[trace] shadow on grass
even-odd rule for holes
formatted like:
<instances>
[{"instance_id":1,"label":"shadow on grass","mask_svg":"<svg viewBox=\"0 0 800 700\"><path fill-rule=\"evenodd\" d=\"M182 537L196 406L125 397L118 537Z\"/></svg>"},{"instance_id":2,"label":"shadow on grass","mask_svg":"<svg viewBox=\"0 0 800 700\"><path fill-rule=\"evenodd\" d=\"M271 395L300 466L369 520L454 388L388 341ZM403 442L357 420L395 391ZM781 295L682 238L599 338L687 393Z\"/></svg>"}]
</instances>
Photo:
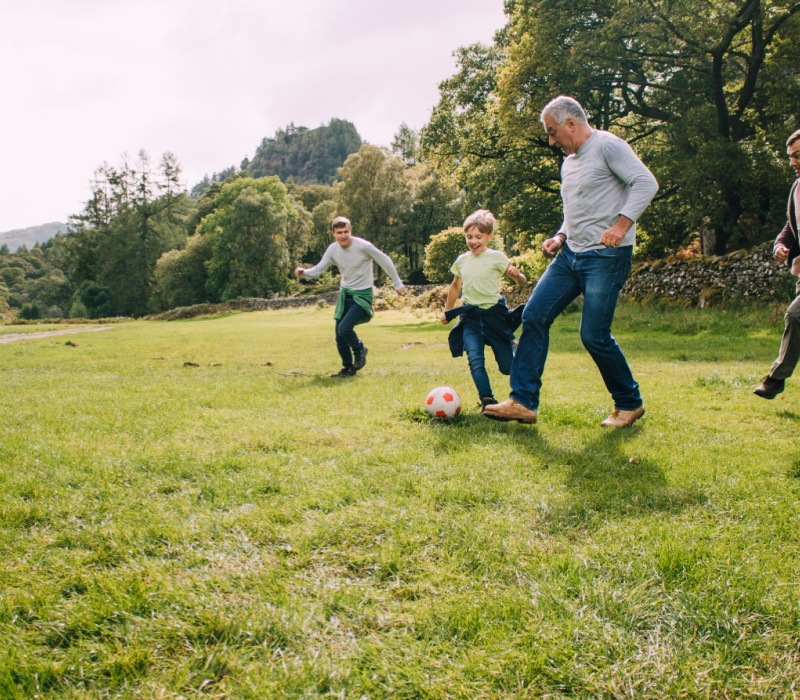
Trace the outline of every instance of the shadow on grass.
<instances>
[{"instance_id":1,"label":"shadow on grass","mask_svg":"<svg viewBox=\"0 0 800 700\"><path fill-rule=\"evenodd\" d=\"M524 468L533 476L541 469L553 474L555 469L560 471L565 489L556 497L552 498L545 509L545 519L554 529L589 528L600 526L609 519L661 513L674 513L706 502L707 498L703 489L678 485L670 482L663 464L655 460L636 456L634 446L630 444L644 427L638 424L629 429L600 431L590 440L575 448L564 442L552 442L538 430L515 425L510 430L499 423L495 429L505 431L504 439L515 441Z\"/></svg>"}]
</instances>

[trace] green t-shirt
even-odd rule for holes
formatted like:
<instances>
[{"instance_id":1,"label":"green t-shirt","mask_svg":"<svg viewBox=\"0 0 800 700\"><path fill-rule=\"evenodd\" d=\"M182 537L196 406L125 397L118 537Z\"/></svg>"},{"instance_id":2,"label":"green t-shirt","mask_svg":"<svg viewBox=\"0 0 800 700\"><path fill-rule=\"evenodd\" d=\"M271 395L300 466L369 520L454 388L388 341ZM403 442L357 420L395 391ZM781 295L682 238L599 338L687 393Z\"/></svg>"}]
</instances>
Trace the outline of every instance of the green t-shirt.
<instances>
[{"instance_id":1,"label":"green t-shirt","mask_svg":"<svg viewBox=\"0 0 800 700\"><path fill-rule=\"evenodd\" d=\"M450 272L462 278L462 298L464 303L483 308L488 308L496 304L500 297L500 280L510 263L505 254L497 250L488 248L479 255L468 252L459 256L451 267Z\"/></svg>"}]
</instances>

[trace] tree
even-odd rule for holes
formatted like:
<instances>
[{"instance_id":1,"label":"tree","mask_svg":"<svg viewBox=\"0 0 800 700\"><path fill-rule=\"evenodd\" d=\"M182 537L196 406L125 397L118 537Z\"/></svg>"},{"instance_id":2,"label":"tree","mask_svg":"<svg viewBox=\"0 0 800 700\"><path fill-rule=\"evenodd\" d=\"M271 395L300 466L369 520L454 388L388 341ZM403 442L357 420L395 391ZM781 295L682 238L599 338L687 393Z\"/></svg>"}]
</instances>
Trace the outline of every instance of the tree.
<instances>
[{"instance_id":1,"label":"tree","mask_svg":"<svg viewBox=\"0 0 800 700\"><path fill-rule=\"evenodd\" d=\"M180 186L180 169L174 156L167 152L161 159L158 170L154 170L145 151L140 151L137 161L132 164L126 156L119 168L104 164L96 172L91 195L83 211L71 218L71 230L59 244L64 270L74 286L88 280L108 289L117 313L136 317L147 312L153 291L153 270L161 254L182 244L188 235L187 226L193 208Z\"/></svg>"},{"instance_id":2,"label":"tree","mask_svg":"<svg viewBox=\"0 0 800 700\"><path fill-rule=\"evenodd\" d=\"M385 252L402 252L404 225L410 213L413 199L413 192L405 164L401 159L391 156L385 149L365 144L358 152L349 156L339 172L341 183L338 189L340 213L351 219L354 235L366 237Z\"/></svg>"},{"instance_id":3,"label":"tree","mask_svg":"<svg viewBox=\"0 0 800 700\"><path fill-rule=\"evenodd\" d=\"M198 235L189 236L184 249L167 251L159 259L155 268L154 275L161 310L203 303L210 300L206 286L208 278L206 266L211 257L211 250L208 244L208 238Z\"/></svg>"},{"instance_id":4,"label":"tree","mask_svg":"<svg viewBox=\"0 0 800 700\"><path fill-rule=\"evenodd\" d=\"M298 210L290 199L284 186L276 176L256 179L244 177L224 184L216 198L214 211L203 219L197 229L199 235L206 237L211 254L206 266L208 273L206 287L212 301L222 301L244 296L266 297L286 291L289 285L290 259L287 238L290 228L299 218Z\"/></svg>"},{"instance_id":5,"label":"tree","mask_svg":"<svg viewBox=\"0 0 800 700\"><path fill-rule=\"evenodd\" d=\"M106 287L87 280L82 283L75 294L75 301L78 301L86 313L86 318L94 319L99 318L106 318L114 316L116 312L111 291L110 289Z\"/></svg>"},{"instance_id":6,"label":"tree","mask_svg":"<svg viewBox=\"0 0 800 700\"><path fill-rule=\"evenodd\" d=\"M419 134L403 122L393 140L391 146L392 153L402 158L408 167L416 165L418 159L419 143Z\"/></svg>"},{"instance_id":7,"label":"tree","mask_svg":"<svg viewBox=\"0 0 800 700\"><path fill-rule=\"evenodd\" d=\"M438 176L460 188L463 193L462 214L481 208L488 208L503 222L508 243L525 248L539 235L553 232L560 224L561 215L558 194L558 164L549 159L543 132L525 133L504 129L499 117L498 76L506 56L507 34L500 31L493 47L476 44L458 49L455 54L460 69L454 76L440 84L440 99L421 135L421 151L424 162L434 169Z\"/></svg>"},{"instance_id":8,"label":"tree","mask_svg":"<svg viewBox=\"0 0 800 700\"><path fill-rule=\"evenodd\" d=\"M507 0L508 23L492 47L471 47L459 53L461 71L440 87L441 98L423 135L424 152L439 168L452 168L460 184L486 199L503 199L501 217L512 221L517 230L551 229L557 221L560 155L547 144L538 118L543 105L558 93L572 94L584 105L594 126L617 132L632 144L661 181L661 192L649 211L641 240L659 253L684 243L705 227L710 253L725 252L729 243L737 245L773 235L776 224L776 201L784 198L788 179L779 163L785 137L795 126L800 85L795 67L800 59L800 3L789 0L527 0Z\"/></svg>"},{"instance_id":9,"label":"tree","mask_svg":"<svg viewBox=\"0 0 800 700\"><path fill-rule=\"evenodd\" d=\"M322 200L311 211L312 231L307 250L302 259L303 263L316 263L322 256L327 247L332 241L332 234L331 223L338 214L339 206L334 200Z\"/></svg>"},{"instance_id":10,"label":"tree","mask_svg":"<svg viewBox=\"0 0 800 700\"><path fill-rule=\"evenodd\" d=\"M412 283L423 283L427 281L423 269L425 257L425 247L431 241L431 237L446 228L459 224L463 218L461 211L461 201L458 191L424 165L418 165L408 170L412 186L413 196L411 210L408 215L403 236L402 254L407 266L407 282Z\"/></svg>"}]
</instances>

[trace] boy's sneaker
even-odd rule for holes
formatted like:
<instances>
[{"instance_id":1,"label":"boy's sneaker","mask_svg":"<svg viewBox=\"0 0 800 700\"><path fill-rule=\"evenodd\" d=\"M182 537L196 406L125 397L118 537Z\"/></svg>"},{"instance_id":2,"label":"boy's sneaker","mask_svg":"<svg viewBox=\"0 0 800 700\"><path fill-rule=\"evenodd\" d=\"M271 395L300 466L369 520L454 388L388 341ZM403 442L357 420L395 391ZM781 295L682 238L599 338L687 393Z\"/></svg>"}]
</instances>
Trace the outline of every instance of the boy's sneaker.
<instances>
[{"instance_id":1,"label":"boy's sneaker","mask_svg":"<svg viewBox=\"0 0 800 700\"><path fill-rule=\"evenodd\" d=\"M497 404L499 402L493 397L484 397L480 399L481 409L480 409L482 414L485 410L486 406L493 405Z\"/></svg>"},{"instance_id":2,"label":"boy's sneaker","mask_svg":"<svg viewBox=\"0 0 800 700\"><path fill-rule=\"evenodd\" d=\"M354 364L353 366L355 370L363 369L366 363L366 358L368 350L366 346L362 342L360 348L356 349L354 353Z\"/></svg>"},{"instance_id":3,"label":"boy's sneaker","mask_svg":"<svg viewBox=\"0 0 800 700\"><path fill-rule=\"evenodd\" d=\"M357 370L353 365L349 365L344 367L338 372L331 375L330 374L331 378L340 378L355 377Z\"/></svg>"},{"instance_id":4,"label":"boy's sneaker","mask_svg":"<svg viewBox=\"0 0 800 700\"><path fill-rule=\"evenodd\" d=\"M481 400L481 411L485 416L494 420L503 421L508 421L508 419L499 416L491 415L485 412L487 406L497 405L498 401L493 397L482 397Z\"/></svg>"}]
</instances>

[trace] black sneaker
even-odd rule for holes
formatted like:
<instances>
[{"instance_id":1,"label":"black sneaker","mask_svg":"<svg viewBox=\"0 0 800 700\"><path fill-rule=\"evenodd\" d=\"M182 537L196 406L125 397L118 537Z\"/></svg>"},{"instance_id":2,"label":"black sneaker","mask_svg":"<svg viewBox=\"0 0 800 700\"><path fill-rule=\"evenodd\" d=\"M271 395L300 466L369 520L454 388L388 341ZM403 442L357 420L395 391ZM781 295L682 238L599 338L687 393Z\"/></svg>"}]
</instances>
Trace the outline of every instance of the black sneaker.
<instances>
[{"instance_id":1,"label":"black sneaker","mask_svg":"<svg viewBox=\"0 0 800 700\"><path fill-rule=\"evenodd\" d=\"M368 350L366 346L362 343L359 349L355 350L354 355L354 364L353 366L355 370L363 369L366 363L366 358Z\"/></svg>"},{"instance_id":2,"label":"black sneaker","mask_svg":"<svg viewBox=\"0 0 800 700\"><path fill-rule=\"evenodd\" d=\"M753 393L765 399L774 399L776 396L784 391L785 384L785 380L777 380L768 375L763 378L763 379L760 385L755 389Z\"/></svg>"},{"instance_id":3,"label":"black sneaker","mask_svg":"<svg viewBox=\"0 0 800 700\"><path fill-rule=\"evenodd\" d=\"M355 377L357 370L353 365L343 367L339 372L330 375L332 378L340 378Z\"/></svg>"},{"instance_id":4,"label":"black sneaker","mask_svg":"<svg viewBox=\"0 0 800 700\"><path fill-rule=\"evenodd\" d=\"M484 397L480 399L481 409L481 413L483 413L487 405L495 405L499 402L493 397Z\"/></svg>"},{"instance_id":5,"label":"black sneaker","mask_svg":"<svg viewBox=\"0 0 800 700\"><path fill-rule=\"evenodd\" d=\"M503 421L507 421L509 419L485 413L485 408L490 405L495 405L499 402L493 397L483 397L480 402L481 404L481 413L485 416L494 420Z\"/></svg>"}]
</instances>

